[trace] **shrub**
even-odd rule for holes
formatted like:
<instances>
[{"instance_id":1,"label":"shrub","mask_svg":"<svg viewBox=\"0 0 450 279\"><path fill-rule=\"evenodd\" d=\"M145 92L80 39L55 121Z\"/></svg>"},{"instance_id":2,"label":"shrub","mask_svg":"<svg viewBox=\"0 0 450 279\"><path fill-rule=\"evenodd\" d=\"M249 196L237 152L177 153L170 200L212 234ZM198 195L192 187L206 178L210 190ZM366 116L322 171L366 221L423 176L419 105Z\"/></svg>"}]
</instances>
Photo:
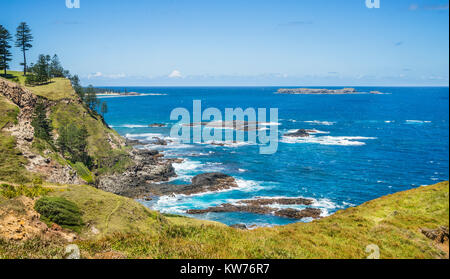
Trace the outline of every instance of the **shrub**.
<instances>
[{"instance_id":1,"label":"shrub","mask_svg":"<svg viewBox=\"0 0 450 279\"><path fill-rule=\"evenodd\" d=\"M60 197L43 197L35 203L35 210L41 214L41 219L48 224L55 223L61 226L61 227L70 229L79 232L83 226L83 222L81 217L82 213L81 212L76 204L64 198Z\"/></svg>"},{"instance_id":2,"label":"shrub","mask_svg":"<svg viewBox=\"0 0 450 279\"><path fill-rule=\"evenodd\" d=\"M0 186L0 196L2 196L8 199L10 199L21 196L25 196L28 197L33 198L48 194L51 190L52 189L44 188L40 185L34 185L33 187L23 186L12 186L7 184L3 184L1 185Z\"/></svg>"}]
</instances>

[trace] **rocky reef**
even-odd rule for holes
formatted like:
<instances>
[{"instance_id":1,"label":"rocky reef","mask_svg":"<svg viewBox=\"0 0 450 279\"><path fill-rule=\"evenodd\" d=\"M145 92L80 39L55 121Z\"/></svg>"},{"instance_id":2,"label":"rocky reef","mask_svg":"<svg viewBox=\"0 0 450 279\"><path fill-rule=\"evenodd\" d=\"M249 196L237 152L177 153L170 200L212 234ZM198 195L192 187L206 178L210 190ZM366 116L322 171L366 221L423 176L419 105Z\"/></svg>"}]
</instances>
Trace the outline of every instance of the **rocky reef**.
<instances>
[{"instance_id":1,"label":"rocky reef","mask_svg":"<svg viewBox=\"0 0 450 279\"><path fill-rule=\"evenodd\" d=\"M309 137L311 133L312 133L316 132L314 130L298 129L296 131L284 134L284 136L289 137Z\"/></svg>"},{"instance_id":2,"label":"rocky reef","mask_svg":"<svg viewBox=\"0 0 450 279\"><path fill-rule=\"evenodd\" d=\"M234 204L226 203L219 206L211 207L204 209L195 209L187 210L186 213L194 215L199 214L203 214L211 212L217 213L236 212L244 212L251 213L268 215L272 214L276 216L295 219L312 218L319 218L321 213L320 209L308 207L304 209L284 208L277 208L268 205L311 205L314 201L310 199L298 198L257 198L250 200L243 200Z\"/></svg>"}]
</instances>

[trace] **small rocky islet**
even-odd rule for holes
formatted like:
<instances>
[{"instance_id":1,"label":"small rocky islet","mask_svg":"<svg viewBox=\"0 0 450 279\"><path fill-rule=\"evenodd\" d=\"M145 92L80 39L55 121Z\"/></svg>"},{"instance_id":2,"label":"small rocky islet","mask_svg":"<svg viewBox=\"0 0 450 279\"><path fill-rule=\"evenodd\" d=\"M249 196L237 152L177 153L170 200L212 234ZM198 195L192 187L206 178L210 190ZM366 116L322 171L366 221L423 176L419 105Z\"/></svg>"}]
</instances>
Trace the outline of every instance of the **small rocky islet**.
<instances>
[{"instance_id":1,"label":"small rocky islet","mask_svg":"<svg viewBox=\"0 0 450 279\"><path fill-rule=\"evenodd\" d=\"M355 94L385 94L379 91L361 92L358 91L354 88L330 89L318 88L282 88L277 90L276 94L280 94L309 95L315 95L313 94L320 95L322 94L327 95L334 95Z\"/></svg>"}]
</instances>

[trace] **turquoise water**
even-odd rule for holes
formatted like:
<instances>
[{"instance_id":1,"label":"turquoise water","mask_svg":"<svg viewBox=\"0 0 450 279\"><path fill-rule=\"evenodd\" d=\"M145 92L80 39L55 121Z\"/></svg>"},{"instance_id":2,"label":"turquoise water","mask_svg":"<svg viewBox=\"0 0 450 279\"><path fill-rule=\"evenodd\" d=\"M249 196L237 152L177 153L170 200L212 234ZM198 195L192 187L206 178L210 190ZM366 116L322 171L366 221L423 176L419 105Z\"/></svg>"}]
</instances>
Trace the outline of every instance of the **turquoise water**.
<instances>
[{"instance_id":1,"label":"turquoise water","mask_svg":"<svg viewBox=\"0 0 450 279\"><path fill-rule=\"evenodd\" d=\"M192 111L192 100L202 100L202 108L215 107L224 112L224 108L279 108L279 135L280 141L277 153L270 155L260 155L258 145L232 144L228 146L217 146L205 144L187 144L173 142L166 146L147 145L143 148L155 148L164 152L167 157L186 157L185 163L175 164L178 177L170 183L187 184L195 174L219 171L236 177L240 186L237 190L191 196L162 197L143 204L164 212L180 214L191 208L200 209L228 202L257 197L306 197L315 199L313 206L322 209L324 216L331 214L337 210L357 205L381 196L448 179L449 113L449 88L436 88L402 87L386 88L374 87L357 89L364 92L375 90L391 94L379 95L278 95L273 93L279 88L269 87L130 87L126 90L156 95L121 97L106 97L110 112L105 117L108 124L124 136L145 141L151 140L154 136L169 137L170 128L177 121L170 121L170 114L173 108L182 107ZM263 226L286 224L298 221L281 217L241 213L210 213L194 217L218 221L228 224L242 223ZM294 140L281 137L287 131L302 128L322 131L309 139ZM164 128L151 128L147 125L155 122L169 124Z\"/></svg>"}]
</instances>

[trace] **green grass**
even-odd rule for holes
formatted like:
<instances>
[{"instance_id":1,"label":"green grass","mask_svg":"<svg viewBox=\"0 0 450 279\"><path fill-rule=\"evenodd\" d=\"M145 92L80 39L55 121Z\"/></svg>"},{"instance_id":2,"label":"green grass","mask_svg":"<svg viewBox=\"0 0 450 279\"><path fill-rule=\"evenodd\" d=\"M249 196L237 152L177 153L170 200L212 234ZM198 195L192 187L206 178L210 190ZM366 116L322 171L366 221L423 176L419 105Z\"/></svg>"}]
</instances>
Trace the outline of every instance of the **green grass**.
<instances>
[{"instance_id":1,"label":"green grass","mask_svg":"<svg viewBox=\"0 0 450 279\"><path fill-rule=\"evenodd\" d=\"M7 71L7 75L5 76L3 76L3 72L0 76L1 77L5 78L9 80L17 83L21 85L25 85L25 76L23 76L23 72L19 71Z\"/></svg>"},{"instance_id":2,"label":"green grass","mask_svg":"<svg viewBox=\"0 0 450 279\"><path fill-rule=\"evenodd\" d=\"M72 163L70 164L72 168L76 170L78 175L85 181L89 184L94 184L95 182L95 178L88 168L82 163L80 162L76 162L78 163Z\"/></svg>"},{"instance_id":3,"label":"green grass","mask_svg":"<svg viewBox=\"0 0 450 279\"><path fill-rule=\"evenodd\" d=\"M89 255L109 250L118 251L131 258L263 258L365 258L369 255L365 251L366 245L375 244L379 246L381 258L437 258L446 257L445 253L440 250L420 232L420 228L436 228L449 225L449 206L448 181L434 186L423 187L381 198L364 204L358 207L340 211L333 215L310 223L300 223L272 228L261 228L250 231L243 231L187 218L167 218L170 225L164 227L157 237L141 234L118 234L93 241L83 241L79 243Z\"/></svg>"},{"instance_id":4,"label":"green grass","mask_svg":"<svg viewBox=\"0 0 450 279\"><path fill-rule=\"evenodd\" d=\"M357 207L339 211L331 216L308 223L299 223L271 228L260 228L248 231L231 228L219 223L199 220L173 215L163 215L147 209L135 201L98 190L89 186L77 186L57 187L50 195L64 198L76 204L82 213L83 222L87 225L82 229L82 238L75 243L81 248L82 256L87 258L98 257L113 252L128 258L247 258L255 259L275 258L351 258L360 259L369 256L365 251L367 245L374 244L380 247L380 258L444 258L449 257L433 241L427 238L420 232L421 228L436 228L449 225L449 190L448 181L431 186L423 187L380 198ZM25 252L23 246L14 246L9 243L0 244L0 257L11 257L14 251L20 258ZM38 255L45 257L62 257L54 251L59 247L49 243L47 251L28 251L31 257ZM99 234L92 234L90 229L94 226L98 230Z\"/></svg>"},{"instance_id":5,"label":"green grass","mask_svg":"<svg viewBox=\"0 0 450 279\"><path fill-rule=\"evenodd\" d=\"M7 181L15 183L25 183L29 182L29 173L26 171L25 166L27 164L27 160L23 157L18 149L16 149L16 139L3 129L8 125L16 124L19 111L18 107L11 103L4 97L0 95L0 171L0 181Z\"/></svg>"},{"instance_id":6,"label":"green grass","mask_svg":"<svg viewBox=\"0 0 450 279\"><path fill-rule=\"evenodd\" d=\"M76 94L71 85L70 81L65 78L57 78L51 79L49 83L44 85L30 86L25 86L25 77L23 76L23 72L17 71L7 71L6 79L17 83L24 86L30 90L35 94L46 98L55 101L63 99L76 99Z\"/></svg>"},{"instance_id":7,"label":"green grass","mask_svg":"<svg viewBox=\"0 0 450 279\"><path fill-rule=\"evenodd\" d=\"M5 197L3 198L10 199L15 198L21 196L25 196L31 198L33 198L48 194L51 190L40 185L28 186L23 185L17 186L15 186L7 184L1 184L0 187L0 196Z\"/></svg>"},{"instance_id":8,"label":"green grass","mask_svg":"<svg viewBox=\"0 0 450 279\"><path fill-rule=\"evenodd\" d=\"M77 204L83 214L83 222L88 225L82 233L84 235L98 237L115 233L130 233L134 232L152 235L156 234L159 224L164 218L158 213L150 210L133 200L102 191L90 186L85 186L71 185L61 190L56 189L49 195L57 197L62 197ZM93 226L99 231L98 235L92 235L91 227Z\"/></svg>"}]
</instances>

